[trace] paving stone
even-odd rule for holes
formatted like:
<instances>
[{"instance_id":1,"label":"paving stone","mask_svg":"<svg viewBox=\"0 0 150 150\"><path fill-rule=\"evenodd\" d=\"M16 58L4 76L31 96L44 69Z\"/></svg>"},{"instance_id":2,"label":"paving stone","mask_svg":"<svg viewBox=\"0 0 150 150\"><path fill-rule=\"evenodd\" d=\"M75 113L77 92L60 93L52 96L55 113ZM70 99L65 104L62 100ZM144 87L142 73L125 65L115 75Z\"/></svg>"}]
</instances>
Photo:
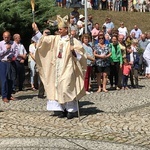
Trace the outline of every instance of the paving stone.
<instances>
[{"instance_id":1,"label":"paving stone","mask_svg":"<svg viewBox=\"0 0 150 150\"><path fill-rule=\"evenodd\" d=\"M149 80L141 80L139 85L144 85L146 86L139 90L117 91L110 91L107 93L95 93L87 95L80 100L80 105L81 121L77 118L69 120L65 119L67 118L61 119L56 117L50 116L51 113L46 110L47 99L42 100L37 98L37 92L26 91L15 94L19 99L18 101L12 101L7 104L0 101L0 110L3 110L5 112L0 112L0 150L3 145L3 150L7 148L8 141L11 149L29 149L29 147L23 147L23 141L27 144L28 143L31 148L35 149L46 149L49 147L41 147L37 144L33 145L31 144L32 138L39 137L34 141L42 141L43 137L50 138L51 140L58 139L56 143L58 143L59 139L71 140L74 142L80 141L81 147L71 145L67 147L61 145L59 146L53 145L52 149L74 149L84 149L84 148L92 150L92 149L105 150L118 150L122 149L133 150L148 150L150 147L150 119L150 95L149 91L150 87ZM14 147L13 139L15 139L16 145L19 143L21 147ZM108 147L104 146L102 141L110 142ZM93 140L95 141L95 145L98 144L97 148L96 146L92 147ZM22 141L22 137L28 137L27 140ZM21 142L17 143L15 137L19 140L19 138ZM117 143L122 143L122 145L117 146ZM12 136L11 140L7 139Z\"/></svg>"}]
</instances>

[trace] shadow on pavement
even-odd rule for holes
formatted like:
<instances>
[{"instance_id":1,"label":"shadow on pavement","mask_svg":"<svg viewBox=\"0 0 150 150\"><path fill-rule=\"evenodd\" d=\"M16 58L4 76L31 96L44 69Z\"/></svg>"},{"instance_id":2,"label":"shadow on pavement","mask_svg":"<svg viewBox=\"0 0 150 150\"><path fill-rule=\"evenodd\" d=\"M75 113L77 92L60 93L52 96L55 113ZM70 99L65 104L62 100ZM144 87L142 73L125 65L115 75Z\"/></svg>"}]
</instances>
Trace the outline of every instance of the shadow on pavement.
<instances>
[{"instance_id":1,"label":"shadow on pavement","mask_svg":"<svg viewBox=\"0 0 150 150\"><path fill-rule=\"evenodd\" d=\"M96 104L95 103L88 101L80 101L79 104L81 115L82 116L86 115L90 115L99 113L104 112L103 110L99 110L97 107L93 106L90 106ZM86 108L83 108L83 106L86 106ZM89 106L87 106L88 104Z\"/></svg>"},{"instance_id":2,"label":"shadow on pavement","mask_svg":"<svg viewBox=\"0 0 150 150\"><path fill-rule=\"evenodd\" d=\"M37 93L36 95L24 95L16 96L17 99L20 100L33 99L31 98L37 97Z\"/></svg>"},{"instance_id":3,"label":"shadow on pavement","mask_svg":"<svg viewBox=\"0 0 150 150\"><path fill-rule=\"evenodd\" d=\"M94 103L89 101L79 101L80 108L81 107L87 105L94 105Z\"/></svg>"},{"instance_id":4,"label":"shadow on pavement","mask_svg":"<svg viewBox=\"0 0 150 150\"><path fill-rule=\"evenodd\" d=\"M90 115L91 115L104 112L105 111L97 109L97 107L90 107L88 108L80 108L80 110L81 116Z\"/></svg>"}]
</instances>

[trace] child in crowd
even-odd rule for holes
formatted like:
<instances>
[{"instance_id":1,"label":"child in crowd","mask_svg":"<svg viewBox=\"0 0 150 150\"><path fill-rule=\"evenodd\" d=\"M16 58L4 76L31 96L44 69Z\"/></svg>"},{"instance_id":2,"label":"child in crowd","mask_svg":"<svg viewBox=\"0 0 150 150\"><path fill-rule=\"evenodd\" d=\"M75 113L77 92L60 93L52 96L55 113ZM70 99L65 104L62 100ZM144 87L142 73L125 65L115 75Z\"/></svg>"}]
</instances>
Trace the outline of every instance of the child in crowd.
<instances>
[{"instance_id":1,"label":"child in crowd","mask_svg":"<svg viewBox=\"0 0 150 150\"><path fill-rule=\"evenodd\" d=\"M124 58L123 63L123 69L122 67L123 71L123 82L122 89L125 89L123 90L128 89L129 89L127 85L128 79L131 69L131 65L130 65L128 60L126 59L128 58Z\"/></svg>"}]
</instances>

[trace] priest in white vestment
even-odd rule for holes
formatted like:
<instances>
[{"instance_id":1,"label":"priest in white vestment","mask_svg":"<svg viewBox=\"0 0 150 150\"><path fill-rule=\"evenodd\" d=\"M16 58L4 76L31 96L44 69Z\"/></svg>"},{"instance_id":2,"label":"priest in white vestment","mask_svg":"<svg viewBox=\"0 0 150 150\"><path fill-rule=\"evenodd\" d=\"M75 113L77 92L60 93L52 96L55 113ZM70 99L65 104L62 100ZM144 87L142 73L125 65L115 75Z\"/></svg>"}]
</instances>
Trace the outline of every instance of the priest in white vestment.
<instances>
[{"instance_id":1,"label":"priest in white vestment","mask_svg":"<svg viewBox=\"0 0 150 150\"><path fill-rule=\"evenodd\" d=\"M47 105L47 110L56 112L60 111L61 112L58 117L67 117L68 119L72 119L77 113L78 109L77 100L78 100L83 96L85 95L84 82L84 76L86 69L86 55L81 43L77 39L73 38L73 43L74 43L73 47L70 43L70 38L68 35L68 23L66 19L66 17L62 18L59 16L57 16L59 35L55 35L43 36L39 40L35 56L36 62L40 77L44 85L44 86L48 100Z\"/></svg>"}]
</instances>

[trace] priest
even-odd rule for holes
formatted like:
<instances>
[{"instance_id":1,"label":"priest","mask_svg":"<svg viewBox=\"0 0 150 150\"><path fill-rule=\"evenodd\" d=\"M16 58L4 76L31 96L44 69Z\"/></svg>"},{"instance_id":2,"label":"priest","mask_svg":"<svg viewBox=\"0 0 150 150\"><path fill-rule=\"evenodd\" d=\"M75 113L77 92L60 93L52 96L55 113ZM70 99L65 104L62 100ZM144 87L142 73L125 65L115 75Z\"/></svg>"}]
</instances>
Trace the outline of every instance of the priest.
<instances>
[{"instance_id":1,"label":"priest","mask_svg":"<svg viewBox=\"0 0 150 150\"><path fill-rule=\"evenodd\" d=\"M81 97L85 95L84 82L84 75L86 71L86 57L85 52L82 45L78 40L74 38L70 38L68 34L68 20L66 15L63 19L59 16L57 16L59 35L55 35L43 36L39 40L36 52L35 57L36 62L40 77L44 85L44 86L48 100L47 105L47 110L52 111L54 111L54 115L59 115L57 116L61 118L63 117L67 117L67 119L71 119L76 116L77 116L78 106L78 100L82 98ZM37 35L40 34L36 30ZM35 31L36 29L36 23L35 25Z\"/></svg>"}]
</instances>

